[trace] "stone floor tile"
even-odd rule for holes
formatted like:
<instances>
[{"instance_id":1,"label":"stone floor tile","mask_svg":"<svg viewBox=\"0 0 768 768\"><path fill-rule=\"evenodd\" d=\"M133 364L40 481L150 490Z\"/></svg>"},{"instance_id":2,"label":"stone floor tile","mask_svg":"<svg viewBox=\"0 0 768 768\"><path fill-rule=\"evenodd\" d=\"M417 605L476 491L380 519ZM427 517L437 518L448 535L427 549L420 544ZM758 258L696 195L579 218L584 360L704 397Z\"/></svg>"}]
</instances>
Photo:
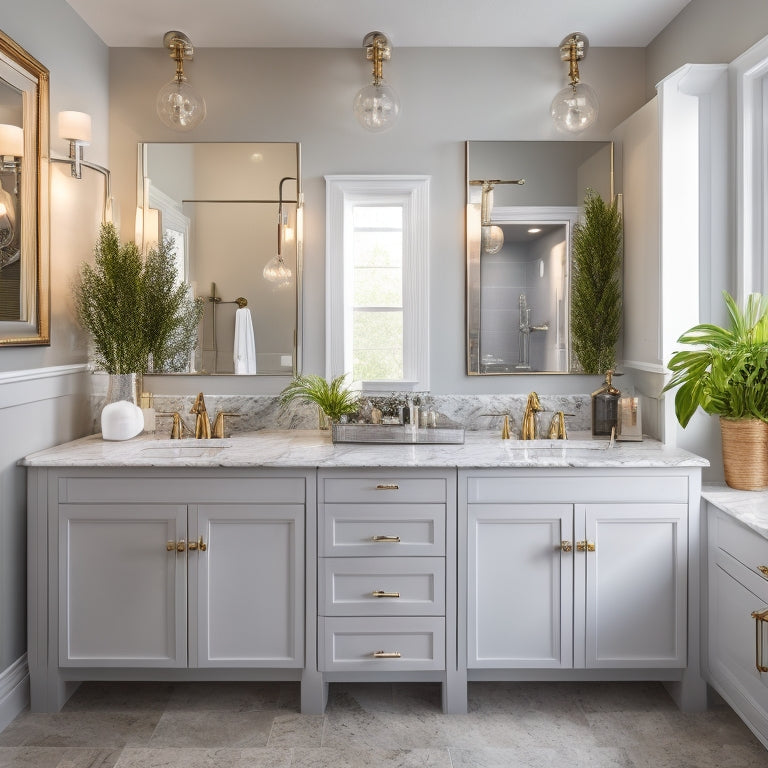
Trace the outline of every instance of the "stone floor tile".
<instances>
[{"instance_id":1,"label":"stone floor tile","mask_svg":"<svg viewBox=\"0 0 768 768\"><path fill-rule=\"evenodd\" d=\"M323 747L383 750L389 749L404 750L420 749L445 746L440 720L444 716L438 713L424 712L406 714L382 712L369 713L365 712L353 712L340 714L335 711L327 714L322 743Z\"/></svg>"},{"instance_id":2,"label":"stone floor tile","mask_svg":"<svg viewBox=\"0 0 768 768\"><path fill-rule=\"evenodd\" d=\"M424 749L382 749L330 748L324 747L320 749L297 748L293 752L293 761L290 768L452 768L450 756L447 749L434 748Z\"/></svg>"},{"instance_id":3,"label":"stone floor tile","mask_svg":"<svg viewBox=\"0 0 768 768\"><path fill-rule=\"evenodd\" d=\"M40 747L0 747L0 768L56 768L66 752L66 748Z\"/></svg>"},{"instance_id":4,"label":"stone floor tile","mask_svg":"<svg viewBox=\"0 0 768 768\"><path fill-rule=\"evenodd\" d=\"M768 768L768 751L760 745L719 745L710 740L696 743L684 740L674 745L650 745L630 752L634 768Z\"/></svg>"},{"instance_id":5,"label":"stone floor tile","mask_svg":"<svg viewBox=\"0 0 768 768\"><path fill-rule=\"evenodd\" d=\"M205 749L220 748L246 748L266 746L276 711L255 711L245 712L216 710L212 711L178 711L168 710L162 715L148 746L153 747L201 748Z\"/></svg>"},{"instance_id":6,"label":"stone floor tile","mask_svg":"<svg viewBox=\"0 0 768 768\"><path fill-rule=\"evenodd\" d=\"M267 745L271 747L321 747L325 720L325 715L303 715L297 714L280 714L274 718Z\"/></svg>"},{"instance_id":7,"label":"stone floor tile","mask_svg":"<svg viewBox=\"0 0 768 768\"><path fill-rule=\"evenodd\" d=\"M116 768L291 768L291 749L189 749L167 748L126 748L122 754Z\"/></svg>"},{"instance_id":8,"label":"stone floor tile","mask_svg":"<svg viewBox=\"0 0 768 768\"><path fill-rule=\"evenodd\" d=\"M637 768L625 750L615 748L573 749L566 750L550 747L522 747L518 748L450 749L452 768L610 768Z\"/></svg>"}]
</instances>

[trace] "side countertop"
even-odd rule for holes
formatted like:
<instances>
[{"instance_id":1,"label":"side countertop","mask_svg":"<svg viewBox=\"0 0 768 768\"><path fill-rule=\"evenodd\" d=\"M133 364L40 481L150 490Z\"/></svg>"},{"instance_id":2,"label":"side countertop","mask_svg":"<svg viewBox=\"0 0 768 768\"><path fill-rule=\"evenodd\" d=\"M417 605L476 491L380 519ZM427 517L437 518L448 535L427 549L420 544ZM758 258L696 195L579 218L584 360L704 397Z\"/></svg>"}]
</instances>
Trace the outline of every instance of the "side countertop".
<instances>
[{"instance_id":1,"label":"side countertop","mask_svg":"<svg viewBox=\"0 0 768 768\"><path fill-rule=\"evenodd\" d=\"M725 485L712 485L702 486L702 497L721 510L754 530L768 540L768 490L760 491L747 491L733 489Z\"/></svg>"},{"instance_id":2,"label":"side countertop","mask_svg":"<svg viewBox=\"0 0 768 768\"><path fill-rule=\"evenodd\" d=\"M540 440L532 441L502 440L498 432L466 431L465 444L374 444L332 443L330 432L315 430L287 430L238 433L223 440L167 440L148 435L142 435L127 441L104 441L100 435L94 435L28 455L18 463L29 467L234 467L302 468L431 467L486 468L521 467L647 468L708 467L707 460L681 449L666 446L654 440L610 444L606 439L571 439L564 441Z\"/></svg>"}]
</instances>

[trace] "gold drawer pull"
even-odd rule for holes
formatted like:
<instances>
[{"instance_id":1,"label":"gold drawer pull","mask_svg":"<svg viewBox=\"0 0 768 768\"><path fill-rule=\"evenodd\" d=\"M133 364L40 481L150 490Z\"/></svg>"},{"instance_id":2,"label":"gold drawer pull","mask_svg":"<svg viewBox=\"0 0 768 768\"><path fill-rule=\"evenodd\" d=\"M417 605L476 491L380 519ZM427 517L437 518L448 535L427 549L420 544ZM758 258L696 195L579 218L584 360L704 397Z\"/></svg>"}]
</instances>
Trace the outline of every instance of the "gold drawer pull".
<instances>
[{"instance_id":1,"label":"gold drawer pull","mask_svg":"<svg viewBox=\"0 0 768 768\"><path fill-rule=\"evenodd\" d=\"M376 486L376 490L399 490L399 484L389 483L385 483L383 484L379 484Z\"/></svg>"},{"instance_id":2,"label":"gold drawer pull","mask_svg":"<svg viewBox=\"0 0 768 768\"><path fill-rule=\"evenodd\" d=\"M207 546L204 541L202 534L197 541L189 541L188 546L188 550L193 551L198 550L203 552L207 550Z\"/></svg>"},{"instance_id":3,"label":"gold drawer pull","mask_svg":"<svg viewBox=\"0 0 768 768\"><path fill-rule=\"evenodd\" d=\"M566 540L562 540L559 549L564 552L571 552L573 548L573 546L571 542Z\"/></svg>"},{"instance_id":4,"label":"gold drawer pull","mask_svg":"<svg viewBox=\"0 0 768 768\"><path fill-rule=\"evenodd\" d=\"M768 566L763 565L759 565L758 567L757 565L757 569L763 576L768 577Z\"/></svg>"},{"instance_id":5,"label":"gold drawer pull","mask_svg":"<svg viewBox=\"0 0 768 768\"><path fill-rule=\"evenodd\" d=\"M401 653L396 651L392 652L388 652L381 650L373 652L373 658L384 659L394 659L401 658Z\"/></svg>"},{"instance_id":6,"label":"gold drawer pull","mask_svg":"<svg viewBox=\"0 0 768 768\"><path fill-rule=\"evenodd\" d=\"M372 542L377 543L399 543L401 540L399 536L383 535L374 535L371 539Z\"/></svg>"},{"instance_id":7,"label":"gold drawer pull","mask_svg":"<svg viewBox=\"0 0 768 768\"><path fill-rule=\"evenodd\" d=\"M400 592L390 592L382 590L376 590L372 592L372 596L376 598L400 598Z\"/></svg>"},{"instance_id":8,"label":"gold drawer pull","mask_svg":"<svg viewBox=\"0 0 768 768\"><path fill-rule=\"evenodd\" d=\"M177 543L176 548L177 552L184 552L186 547L186 543L184 539L182 539Z\"/></svg>"},{"instance_id":9,"label":"gold drawer pull","mask_svg":"<svg viewBox=\"0 0 768 768\"><path fill-rule=\"evenodd\" d=\"M755 665L758 672L761 673L768 672L768 667L763 663L763 639L762 624L768 621L768 608L761 611L756 611L751 613L751 617L755 619L756 634L755 645Z\"/></svg>"},{"instance_id":10,"label":"gold drawer pull","mask_svg":"<svg viewBox=\"0 0 768 768\"><path fill-rule=\"evenodd\" d=\"M577 541L577 551L582 552L587 552L585 551L594 552L595 550L595 543L591 541Z\"/></svg>"},{"instance_id":11,"label":"gold drawer pull","mask_svg":"<svg viewBox=\"0 0 768 768\"><path fill-rule=\"evenodd\" d=\"M166 544L166 549L169 553L176 550L176 542L172 540L168 540Z\"/></svg>"}]
</instances>

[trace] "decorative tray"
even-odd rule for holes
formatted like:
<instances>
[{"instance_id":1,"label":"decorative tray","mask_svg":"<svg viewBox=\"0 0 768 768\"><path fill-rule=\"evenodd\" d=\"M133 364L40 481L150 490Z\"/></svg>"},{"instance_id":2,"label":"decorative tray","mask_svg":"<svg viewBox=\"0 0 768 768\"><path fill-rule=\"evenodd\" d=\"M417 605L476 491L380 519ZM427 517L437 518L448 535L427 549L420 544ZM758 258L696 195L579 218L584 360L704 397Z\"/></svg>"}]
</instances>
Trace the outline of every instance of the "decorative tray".
<instances>
[{"instance_id":1,"label":"decorative tray","mask_svg":"<svg viewBox=\"0 0 768 768\"><path fill-rule=\"evenodd\" d=\"M416 428L410 425L392 424L332 424L332 442L337 443L372 443L395 444L463 444L465 437L464 427L454 424L440 424L435 427L422 427Z\"/></svg>"}]
</instances>

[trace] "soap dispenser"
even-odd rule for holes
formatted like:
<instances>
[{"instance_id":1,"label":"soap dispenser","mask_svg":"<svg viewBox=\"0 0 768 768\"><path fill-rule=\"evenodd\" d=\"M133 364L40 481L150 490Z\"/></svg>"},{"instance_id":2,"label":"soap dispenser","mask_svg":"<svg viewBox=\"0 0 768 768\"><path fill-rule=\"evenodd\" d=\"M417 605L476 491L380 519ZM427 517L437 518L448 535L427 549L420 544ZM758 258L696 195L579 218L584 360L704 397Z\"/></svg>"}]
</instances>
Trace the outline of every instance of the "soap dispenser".
<instances>
[{"instance_id":1,"label":"soap dispenser","mask_svg":"<svg viewBox=\"0 0 768 768\"><path fill-rule=\"evenodd\" d=\"M592 435L597 436L611 436L617 428L618 406L621 392L612 385L613 370L608 370L605 375L605 379L601 387L591 394L592 410Z\"/></svg>"}]
</instances>

